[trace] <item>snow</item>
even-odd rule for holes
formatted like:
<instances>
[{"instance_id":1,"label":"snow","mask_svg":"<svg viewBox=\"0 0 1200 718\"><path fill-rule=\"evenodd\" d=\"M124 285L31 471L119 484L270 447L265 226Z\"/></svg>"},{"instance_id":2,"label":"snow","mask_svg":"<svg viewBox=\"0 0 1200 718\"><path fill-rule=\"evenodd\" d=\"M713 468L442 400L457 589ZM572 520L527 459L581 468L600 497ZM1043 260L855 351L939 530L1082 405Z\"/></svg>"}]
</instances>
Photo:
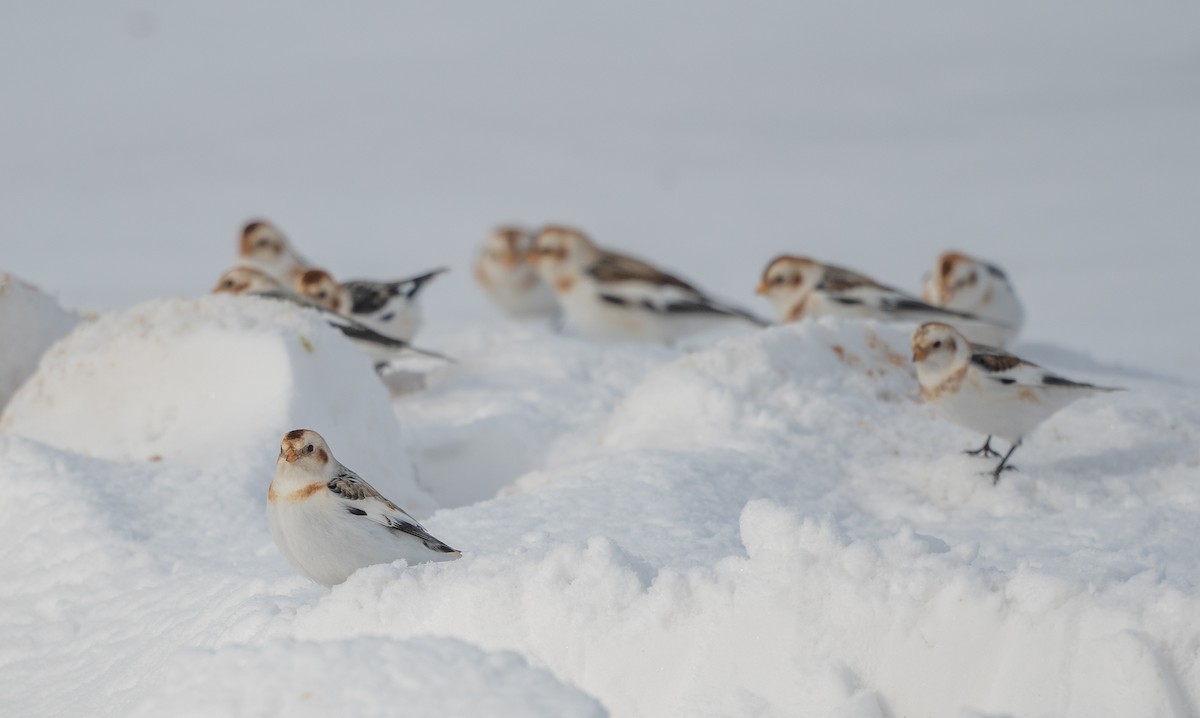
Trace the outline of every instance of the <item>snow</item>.
<instances>
[{"instance_id":1,"label":"snow","mask_svg":"<svg viewBox=\"0 0 1200 718\"><path fill-rule=\"evenodd\" d=\"M393 450L403 439L370 362L313 312L298 309L287 303L256 298L215 295L195 300L156 300L90 323L52 347L36 373L14 397L0 419L0 430L88 456L124 461L174 461L201 466L273 466L279 437L292 429L322 424L344 460L379 478L379 489L421 511L428 498L415 484L410 465Z\"/></svg>"},{"instance_id":2,"label":"snow","mask_svg":"<svg viewBox=\"0 0 1200 718\"><path fill-rule=\"evenodd\" d=\"M6 339L0 343L0 410L4 407L18 388L33 374L41 357L52 343L68 334L82 318L64 309L52 298L31 285L9 274L0 272L0 335Z\"/></svg>"},{"instance_id":3,"label":"snow","mask_svg":"<svg viewBox=\"0 0 1200 718\"><path fill-rule=\"evenodd\" d=\"M220 298L150 303L81 328L52 351L40 372L54 376L60 363L81 366L41 391L79 392L106 343L146 357L143 376L185 362L192 392L220 394L254 384L229 371L228 356L290 370L303 380L258 388L259 414L212 413L230 460L207 462L183 448L158 463L143 460L154 439L125 456L101 456L91 447L121 443L118 420L107 440L62 448L84 425L64 425L56 448L28 438L0 437L0 475L22 499L0 505L12 548L1 554L0 694L7 714L48 715L83 709L101 715L152 714L170 705L192 705L196 714L270 715L281 710L387 712L382 693L467 714L495 704L497 713L610 715L1189 715L1200 702L1200 561L1192 547L1200 521L1200 411L1195 390L1080 361L1054 365L1069 376L1124 385L1131 391L1077 402L1048 421L1016 456L1022 469L992 487L983 462L956 453L980 438L937 421L917 399L905 328L829 320L703 340L688 348L595 344L538 327L465 328L444 346L461 360L428 376L429 389L393 400L404 451L380 428L375 440L393 456L407 454L438 509L423 523L465 553L455 563L369 566L328 592L293 573L272 545L262 513L279 427L308 386L325 385L363 408L387 402L385 389L345 341L308 313L267 301ZM316 429L368 436L372 424L310 397L308 421ZM160 382L151 393L129 386L129 411L154 415ZM368 451L345 462L373 481L382 475ZM37 417L38 404L21 409L36 377L9 410ZM377 702L350 689L358 675ZM177 342L189 349L183 358L164 349ZM447 681L440 663L457 666Z\"/></svg>"},{"instance_id":4,"label":"snow","mask_svg":"<svg viewBox=\"0 0 1200 718\"><path fill-rule=\"evenodd\" d=\"M1200 174L1197 5L1146 8L1106 0L1086 6L898 4L552 3L370 3L343 8L218 1L137 10L90 3L0 5L0 79L7 111L0 116L2 267L50 292L69 309L13 280L0 300L0 377L28 377L0 417L0 715L298 715L862 716L1197 716L1200 706L1200 352L1191 297ZM1015 351L1073 379L1128 389L1071 404L1030 436L997 487L982 473L991 463L959 454L983 438L937 420L917 399L906 328L835 320L691 339L680 347L603 344L499 319L471 285L469 258L492 225L511 221L575 223L605 243L660 263L713 294L766 315L752 293L767 259L785 250L836 262L912 291L937 254L950 247L1000 263L1013 278L1030 321ZM328 591L296 574L277 552L265 524L265 496L281 434L296 427L320 430L340 458L464 555L445 565L373 565ZM421 345L455 356L394 397L347 342L312 313L262 300L202 296L232 261L238 226L262 215L339 276L397 277L448 264L455 269L427 289ZM72 329L75 307L104 314Z\"/></svg>"},{"instance_id":5,"label":"snow","mask_svg":"<svg viewBox=\"0 0 1200 718\"><path fill-rule=\"evenodd\" d=\"M456 640L427 638L398 643L381 639L364 639L315 643L284 639L253 649L236 649L220 652L189 651L175 661L155 695L129 714L133 716L212 716L217 715L322 717L336 715L380 718L402 714L471 718L475 716L573 718L600 718L606 714L597 702L559 683L512 653L487 653Z\"/></svg>"}]
</instances>

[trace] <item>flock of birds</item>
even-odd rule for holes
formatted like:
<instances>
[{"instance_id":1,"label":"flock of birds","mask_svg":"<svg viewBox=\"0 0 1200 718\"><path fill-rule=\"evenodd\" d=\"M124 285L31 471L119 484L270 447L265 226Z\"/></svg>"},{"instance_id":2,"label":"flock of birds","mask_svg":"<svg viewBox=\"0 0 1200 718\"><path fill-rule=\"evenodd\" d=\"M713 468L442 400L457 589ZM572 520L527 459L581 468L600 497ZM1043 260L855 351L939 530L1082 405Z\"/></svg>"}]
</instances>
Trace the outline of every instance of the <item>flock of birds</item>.
<instances>
[{"instance_id":1,"label":"flock of birds","mask_svg":"<svg viewBox=\"0 0 1200 718\"><path fill-rule=\"evenodd\" d=\"M996 484L1025 436L1051 415L1082 396L1119 390L1070 380L1003 350L1020 332L1025 314L1007 275L996 266L954 251L940 255L917 297L853 271L803 257L782 255L768 263L756 291L772 304L781 323L828 315L918 324L911 341L920 394L940 417L987 436L982 447L965 453L1001 459L989 473ZM535 232L517 227L500 227L487 238L474 263L474 277L480 289L499 309L513 317L548 319L592 339L668 342L727 323L767 326L751 312L718 300L677 277L638 259L602 248L577 229L552 224ZM338 584L360 567L404 558L410 563L456 559L459 553L428 533L417 521L336 460L324 439L316 431L297 429L285 434L268 494L268 519L279 550L301 573L323 585ZM450 359L411 344L421 324L419 293L446 268L391 282L360 280L339 283L325 270L309 265L275 226L256 220L243 227L237 264L221 277L213 291L290 301L316 310L374 360L379 372L387 373L399 357L412 353ZM1010 444L1003 456L990 446L995 436Z\"/></svg>"}]
</instances>

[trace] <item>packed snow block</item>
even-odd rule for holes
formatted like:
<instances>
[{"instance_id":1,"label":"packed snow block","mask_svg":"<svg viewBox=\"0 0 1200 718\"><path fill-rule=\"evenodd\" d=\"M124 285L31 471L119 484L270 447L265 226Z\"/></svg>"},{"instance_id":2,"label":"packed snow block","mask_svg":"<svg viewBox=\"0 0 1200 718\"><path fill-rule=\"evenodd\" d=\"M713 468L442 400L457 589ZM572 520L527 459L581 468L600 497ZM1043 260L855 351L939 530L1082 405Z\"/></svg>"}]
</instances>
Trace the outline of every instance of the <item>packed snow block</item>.
<instances>
[{"instance_id":1,"label":"packed snow block","mask_svg":"<svg viewBox=\"0 0 1200 718\"><path fill-rule=\"evenodd\" d=\"M0 419L0 432L22 436L85 455L124 461L182 461L204 467L231 466L242 476L246 465L257 466L269 476L283 434L294 428L314 428L328 440L336 457L398 503L418 510L429 508L429 499L416 487L411 466L402 450L400 430L387 396L368 359L312 311L283 302L251 297L213 296L197 299L152 301L84 326L47 353L36 373L16 393Z\"/></svg>"},{"instance_id":2,"label":"packed snow block","mask_svg":"<svg viewBox=\"0 0 1200 718\"><path fill-rule=\"evenodd\" d=\"M168 669L165 680L157 681L151 696L129 715L136 717L179 716L279 716L323 718L327 716L387 717L405 715L472 718L482 715L491 718L602 718L608 714L596 700L562 683L543 670L532 668L520 656L509 652L486 652L461 641L444 638L421 638L402 641L371 637L329 642L282 640L255 647L227 647L214 652L181 653Z\"/></svg>"},{"instance_id":3,"label":"packed snow block","mask_svg":"<svg viewBox=\"0 0 1200 718\"><path fill-rule=\"evenodd\" d=\"M54 342L70 333L82 320L80 316L63 308L52 298L31 285L9 274L0 272L0 409L4 406L25 380L34 373L41 357Z\"/></svg>"}]
</instances>

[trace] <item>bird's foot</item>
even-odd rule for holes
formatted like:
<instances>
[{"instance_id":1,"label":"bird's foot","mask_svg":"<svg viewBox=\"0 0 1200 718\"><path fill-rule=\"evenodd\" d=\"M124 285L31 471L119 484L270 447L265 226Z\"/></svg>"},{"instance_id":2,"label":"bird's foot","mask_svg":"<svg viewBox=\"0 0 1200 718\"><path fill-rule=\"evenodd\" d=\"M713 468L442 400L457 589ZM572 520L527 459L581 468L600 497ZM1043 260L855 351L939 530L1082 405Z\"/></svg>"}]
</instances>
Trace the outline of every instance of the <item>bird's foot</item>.
<instances>
[{"instance_id":1,"label":"bird's foot","mask_svg":"<svg viewBox=\"0 0 1200 718\"><path fill-rule=\"evenodd\" d=\"M972 450L967 450L963 452L965 455L976 456L982 456L988 458L998 458L1002 455L990 447L990 436L983 446L978 449Z\"/></svg>"},{"instance_id":2,"label":"bird's foot","mask_svg":"<svg viewBox=\"0 0 1200 718\"><path fill-rule=\"evenodd\" d=\"M988 475L992 477L994 486L998 484L1001 474L1006 471L1020 471L1015 465L1003 465L990 472L985 472L984 475Z\"/></svg>"}]
</instances>

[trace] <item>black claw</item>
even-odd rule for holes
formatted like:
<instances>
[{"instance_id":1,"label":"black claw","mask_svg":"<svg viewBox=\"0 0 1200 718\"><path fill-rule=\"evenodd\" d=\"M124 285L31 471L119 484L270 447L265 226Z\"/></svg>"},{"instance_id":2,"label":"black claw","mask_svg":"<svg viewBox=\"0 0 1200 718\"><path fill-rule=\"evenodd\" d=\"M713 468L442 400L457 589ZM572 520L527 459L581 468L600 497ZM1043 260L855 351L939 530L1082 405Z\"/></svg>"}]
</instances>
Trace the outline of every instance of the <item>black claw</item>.
<instances>
[{"instance_id":1,"label":"black claw","mask_svg":"<svg viewBox=\"0 0 1200 718\"><path fill-rule=\"evenodd\" d=\"M1000 453L990 447L990 441L992 437L988 436L983 446L978 449L972 450L967 450L962 453L973 456L982 456L987 458L1000 457Z\"/></svg>"},{"instance_id":2,"label":"black claw","mask_svg":"<svg viewBox=\"0 0 1200 718\"><path fill-rule=\"evenodd\" d=\"M1009 450L1005 455L992 473L993 479L993 485L999 484L998 483L1001 473L1006 470L1016 470L1014 466L1008 466L1007 463L1009 459L1015 451L1022 443L1018 440Z\"/></svg>"}]
</instances>

